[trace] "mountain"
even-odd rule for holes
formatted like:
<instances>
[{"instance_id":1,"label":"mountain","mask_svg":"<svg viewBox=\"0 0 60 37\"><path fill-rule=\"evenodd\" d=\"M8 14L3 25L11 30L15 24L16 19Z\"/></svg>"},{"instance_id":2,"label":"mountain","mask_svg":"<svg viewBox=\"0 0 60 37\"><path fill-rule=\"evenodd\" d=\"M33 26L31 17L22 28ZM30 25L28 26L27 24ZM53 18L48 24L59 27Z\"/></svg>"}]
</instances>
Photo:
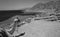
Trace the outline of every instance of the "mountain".
<instances>
[{"instance_id":1,"label":"mountain","mask_svg":"<svg viewBox=\"0 0 60 37\"><path fill-rule=\"evenodd\" d=\"M59 10L60 6L60 1L49 1L45 3L42 3L40 2L33 6L32 8L26 10L31 12L34 11L45 10L54 10L58 8Z\"/></svg>"}]
</instances>

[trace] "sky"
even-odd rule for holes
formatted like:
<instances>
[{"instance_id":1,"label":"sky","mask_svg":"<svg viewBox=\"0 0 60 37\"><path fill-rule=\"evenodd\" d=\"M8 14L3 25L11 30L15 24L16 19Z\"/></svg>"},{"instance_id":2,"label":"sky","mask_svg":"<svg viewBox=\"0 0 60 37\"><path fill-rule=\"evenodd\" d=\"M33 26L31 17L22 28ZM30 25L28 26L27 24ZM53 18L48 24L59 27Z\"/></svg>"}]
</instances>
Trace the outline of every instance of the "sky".
<instances>
[{"instance_id":1,"label":"sky","mask_svg":"<svg viewBox=\"0 0 60 37\"><path fill-rule=\"evenodd\" d=\"M0 0L0 10L13 10L26 8L31 7L37 3L40 2L41 2L45 1L43 2L48 1L50 0Z\"/></svg>"}]
</instances>

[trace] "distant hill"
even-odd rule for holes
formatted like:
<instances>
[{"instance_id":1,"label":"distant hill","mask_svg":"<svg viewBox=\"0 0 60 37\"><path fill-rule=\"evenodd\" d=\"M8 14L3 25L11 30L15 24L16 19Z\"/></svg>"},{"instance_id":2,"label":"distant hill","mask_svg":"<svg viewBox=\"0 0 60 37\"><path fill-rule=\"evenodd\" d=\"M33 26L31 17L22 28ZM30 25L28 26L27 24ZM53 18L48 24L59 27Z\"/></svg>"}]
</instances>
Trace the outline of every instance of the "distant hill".
<instances>
[{"instance_id":1,"label":"distant hill","mask_svg":"<svg viewBox=\"0 0 60 37\"><path fill-rule=\"evenodd\" d=\"M58 1L49 1L45 3L42 3L40 2L35 5L31 8L29 9L25 9L28 11L37 11L47 9L53 10L51 9L58 9L56 8L60 9L60 0Z\"/></svg>"}]
</instances>

